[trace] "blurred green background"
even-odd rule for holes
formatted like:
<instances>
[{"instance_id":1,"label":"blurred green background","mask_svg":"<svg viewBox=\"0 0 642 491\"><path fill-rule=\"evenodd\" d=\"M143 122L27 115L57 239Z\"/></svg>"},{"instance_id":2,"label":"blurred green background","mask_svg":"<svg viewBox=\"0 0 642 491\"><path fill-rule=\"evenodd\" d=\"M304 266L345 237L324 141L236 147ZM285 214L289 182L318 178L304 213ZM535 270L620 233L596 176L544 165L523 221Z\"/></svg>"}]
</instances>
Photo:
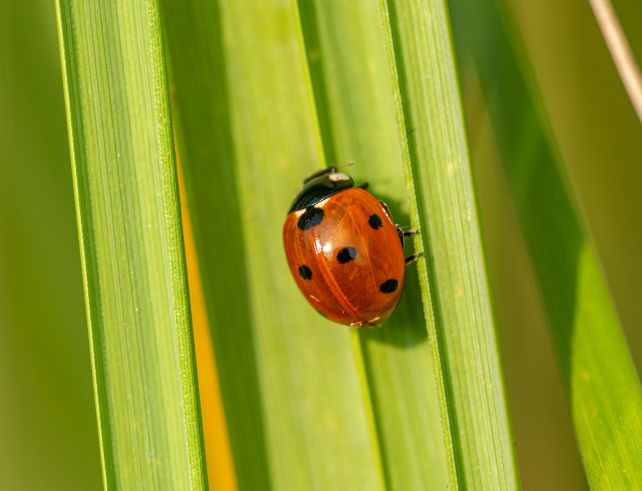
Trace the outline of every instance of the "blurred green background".
<instances>
[{"instance_id":1,"label":"blurred green background","mask_svg":"<svg viewBox=\"0 0 642 491\"><path fill-rule=\"evenodd\" d=\"M0 489L100 489L101 481L88 349L54 9L50 0L0 0L0 133L2 153L0 164L0 431ZM506 12L518 28L515 36L524 47L535 76L532 84L539 91L580 208L595 243L639 371L642 361L642 304L639 300L642 280L642 128L627 98L588 3L578 0L564 2L507 0ZM573 436L570 417L544 317L498 159L493 132L474 71L461 59L460 78L464 99L490 279L494 300L521 480L525 489L583 489L586 485ZM642 15L642 3L636 0L621 0L614 3L638 60L642 52L642 32L637 28Z\"/></svg>"},{"instance_id":2,"label":"blurred green background","mask_svg":"<svg viewBox=\"0 0 642 491\"><path fill-rule=\"evenodd\" d=\"M0 489L101 489L101 483L96 424L91 385L91 374L72 186L55 17L54 2L47 0L28 2L2 0L0 12L0 134L3 149L0 168L0 395Z\"/></svg>"}]
</instances>

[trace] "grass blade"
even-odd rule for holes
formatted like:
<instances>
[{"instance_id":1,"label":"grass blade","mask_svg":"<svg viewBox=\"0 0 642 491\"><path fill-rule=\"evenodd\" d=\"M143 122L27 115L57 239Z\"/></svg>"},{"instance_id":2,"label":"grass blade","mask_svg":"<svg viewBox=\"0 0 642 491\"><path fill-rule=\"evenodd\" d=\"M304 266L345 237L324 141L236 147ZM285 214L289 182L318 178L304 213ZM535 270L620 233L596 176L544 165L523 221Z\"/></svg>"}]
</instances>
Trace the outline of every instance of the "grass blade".
<instances>
[{"instance_id":1,"label":"grass blade","mask_svg":"<svg viewBox=\"0 0 642 491\"><path fill-rule=\"evenodd\" d=\"M58 0L58 12L65 90L88 317L105 486L133 489L168 487L174 489L206 489L202 442L174 156L158 10L155 1L137 2L126 0L99 3L88 0Z\"/></svg>"},{"instance_id":2,"label":"grass blade","mask_svg":"<svg viewBox=\"0 0 642 491\"><path fill-rule=\"evenodd\" d=\"M639 463L642 458L642 394L639 381L593 245L584 228L565 179L561 157L550 134L526 60L509 18L504 17L498 3L487 1L471 6L462 2L453 2L457 38L463 60L473 61L483 88L510 190L549 322L570 404L576 433L589 483L595 488L626 489L642 481L642 473ZM520 104L510 103L504 94L511 94L510 101L519 100Z\"/></svg>"},{"instance_id":3,"label":"grass blade","mask_svg":"<svg viewBox=\"0 0 642 491\"><path fill-rule=\"evenodd\" d=\"M418 217L422 232L421 243L427 256L426 269L420 268L420 274L429 276L431 290L423 289L424 303L433 305L443 361L459 484L465 487L501 489L518 487L496 340L479 231L468 153L450 36L448 13L443 2L408 0L401 2L381 2L388 10L400 96L403 106L398 108L399 119L407 132L410 170L416 192Z\"/></svg>"},{"instance_id":4,"label":"grass blade","mask_svg":"<svg viewBox=\"0 0 642 491\"><path fill-rule=\"evenodd\" d=\"M203 287L238 485L242 489L284 489L383 489L383 477L367 392L362 391L360 361L355 355L349 330L328 323L304 303L288 271L282 247L281 228L292 197L305 174L319 167L324 162L309 85L296 4L282 0L231 0L189 1L163 0L176 102L178 140Z\"/></svg>"},{"instance_id":5,"label":"grass blade","mask_svg":"<svg viewBox=\"0 0 642 491\"><path fill-rule=\"evenodd\" d=\"M97 489L101 477L83 298L67 139L54 2L1 2L0 7L0 29L4 38L0 45L0 131L3 153L0 169L0 392L2 396L0 417L0 489L46 489L50 491L73 489Z\"/></svg>"},{"instance_id":6,"label":"grass blade","mask_svg":"<svg viewBox=\"0 0 642 491\"><path fill-rule=\"evenodd\" d=\"M386 48L387 20L376 2L312 1L299 1L301 17L319 117L328 162L340 164L356 161L349 170L358 180L370 182L370 190L390 207L396 220L405 225L416 226L416 213L410 216L408 193L404 172L404 137L397 125L393 83ZM384 328L358 332L364 356L368 387L371 396L387 483L391 489L443 489L457 485L441 368L430 304L426 320L422 309L420 288L415 268L410 266L400 307Z\"/></svg>"}]
</instances>

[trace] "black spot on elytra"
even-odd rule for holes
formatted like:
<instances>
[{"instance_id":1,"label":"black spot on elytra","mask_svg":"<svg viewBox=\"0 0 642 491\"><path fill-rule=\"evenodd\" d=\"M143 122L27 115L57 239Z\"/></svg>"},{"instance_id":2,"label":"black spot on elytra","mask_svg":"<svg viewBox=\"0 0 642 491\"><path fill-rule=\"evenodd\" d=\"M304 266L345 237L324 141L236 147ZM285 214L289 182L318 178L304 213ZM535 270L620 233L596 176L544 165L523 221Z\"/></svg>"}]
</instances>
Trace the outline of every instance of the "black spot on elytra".
<instances>
[{"instance_id":1,"label":"black spot on elytra","mask_svg":"<svg viewBox=\"0 0 642 491\"><path fill-rule=\"evenodd\" d=\"M302 230L306 230L313 227L318 225L322 222L324 215L323 209L312 206L313 207L307 207L305 211L300 217L298 221L298 227Z\"/></svg>"},{"instance_id":2,"label":"black spot on elytra","mask_svg":"<svg viewBox=\"0 0 642 491\"><path fill-rule=\"evenodd\" d=\"M382 222L380 217L376 214L373 214L369 216L368 222L371 227L376 230L382 226Z\"/></svg>"},{"instance_id":3,"label":"black spot on elytra","mask_svg":"<svg viewBox=\"0 0 642 491\"><path fill-rule=\"evenodd\" d=\"M395 279L389 279L382 283L379 288L382 293L391 293L395 291L397 289L398 285L398 281Z\"/></svg>"},{"instance_id":4,"label":"black spot on elytra","mask_svg":"<svg viewBox=\"0 0 642 491\"><path fill-rule=\"evenodd\" d=\"M301 265L298 269L299 273L302 278L306 280L310 280L312 277L312 273L309 267L305 265Z\"/></svg>"},{"instance_id":5,"label":"black spot on elytra","mask_svg":"<svg viewBox=\"0 0 642 491\"><path fill-rule=\"evenodd\" d=\"M337 255L337 258L340 263L344 264L354 259L355 259L357 252L355 248L350 246L340 250Z\"/></svg>"}]
</instances>

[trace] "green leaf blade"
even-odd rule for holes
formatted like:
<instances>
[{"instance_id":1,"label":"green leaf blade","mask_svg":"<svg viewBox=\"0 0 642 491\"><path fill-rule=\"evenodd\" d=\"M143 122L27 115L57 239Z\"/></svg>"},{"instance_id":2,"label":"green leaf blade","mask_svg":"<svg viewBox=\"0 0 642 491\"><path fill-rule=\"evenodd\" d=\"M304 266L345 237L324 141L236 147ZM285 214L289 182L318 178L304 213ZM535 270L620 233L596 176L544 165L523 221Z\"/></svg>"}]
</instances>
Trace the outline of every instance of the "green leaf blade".
<instances>
[{"instance_id":1,"label":"green leaf blade","mask_svg":"<svg viewBox=\"0 0 642 491\"><path fill-rule=\"evenodd\" d=\"M307 73L296 5L286 0L181 2L167 0L162 3L168 27L168 43L176 95L177 134L186 183L222 395L239 489L316 489L383 489L384 483L369 411L368 394L362 391L359 353L355 353L351 332L326 321L306 304L290 275L284 256L281 232L290 201L305 175L317 169L324 160ZM220 234L232 235L223 241Z\"/></svg>"},{"instance_id":2,"label":"green leaf blade","mask_svg":"<svg viewBox=\"0 0 642 491\"><path fill-rule=\"evenodd\" d=\"M195 370L172 139L158 11L154 3L136 4L127 1L99 5L87 1L59 0L58 17L86 299L105 485L136 488L167 486L177 489L205 489L206 484Z\"/></svg>"},{"instance_id":3,"label":"green leaf blade","mask_svg":"<svg viewBox=\"0 0 642 491\"><path fill-rule=\"evenodd\" d=\"M385 38L387 20L377 4L364 2L299 2L315 96L328 162L340 166L354 160L354 165L347 170L359 181L369 181L369 191L387 203L395 219L408 228L415 224L410 212L403 160L405 140L397 124L393 85ZM456 479L440 363L433 334L434 328L429 311L429 333L427 333L417 277L414 266L407 269L404 293L397 311L383 328L358 332L365 368L364 383L370 395L388 488L396 489L456 488Z\"/></svg>"},{"instance_id":4,"label":"green leaf blade","mask_svg":"<svg viewBox=\"0 0 642 491\"><path fill-rule=\"evenodd\" d=\"M477 3L474 9L457 2L453 3L457 42L462 53L460 63L471 60L481 83L510 192L529 255L557 354L586 474L592 487L608 489L627 489L642 481L642 393L639 380L593 244L585 229L565 175L562 157L549 127L528 61L510 18L498 2ZM509 103L504 94L511 94L511 100L520 104Z\"/></svg>"},{"instance_id":5,"label":"green leaf blade","mask_svg":"<svg viewBox=\"0 0 642 491\"><path fill-rule=\"evenodd\" d=\"M424 280L424 305L431 304L434 311L446 386L458 479L461 486L512 489L519 486L512 450L509 423L484 263L458 86L447 11L443 2L420 2L411 0L397 3L382 2L390 17L400 98L403 106L399 117L408 134L409 164L417 199L417 208L422 231L421 242L427 257L425 269L420 266L420 275L426 275L430 282Z\"/></svg>"}]
</instances>

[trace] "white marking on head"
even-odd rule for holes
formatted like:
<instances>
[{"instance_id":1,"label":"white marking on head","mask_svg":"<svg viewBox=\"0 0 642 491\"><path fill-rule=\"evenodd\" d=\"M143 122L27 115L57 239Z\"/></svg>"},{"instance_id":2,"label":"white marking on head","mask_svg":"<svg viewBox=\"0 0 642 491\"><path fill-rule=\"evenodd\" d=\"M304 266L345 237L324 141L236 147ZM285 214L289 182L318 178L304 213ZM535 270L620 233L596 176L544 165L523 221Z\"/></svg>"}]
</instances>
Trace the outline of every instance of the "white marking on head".
<instances>
[{"instance_id":1,"label":"white marking on head","mask_svg":"<svg viewBox=\"0 0 642 491\"><path fill-rule=\"evenodd\" d=\"M350 180L349 176L343 173L332 173L330 174L329 175L329 179L334 182Z\"/></svg>"}]
</instances>

